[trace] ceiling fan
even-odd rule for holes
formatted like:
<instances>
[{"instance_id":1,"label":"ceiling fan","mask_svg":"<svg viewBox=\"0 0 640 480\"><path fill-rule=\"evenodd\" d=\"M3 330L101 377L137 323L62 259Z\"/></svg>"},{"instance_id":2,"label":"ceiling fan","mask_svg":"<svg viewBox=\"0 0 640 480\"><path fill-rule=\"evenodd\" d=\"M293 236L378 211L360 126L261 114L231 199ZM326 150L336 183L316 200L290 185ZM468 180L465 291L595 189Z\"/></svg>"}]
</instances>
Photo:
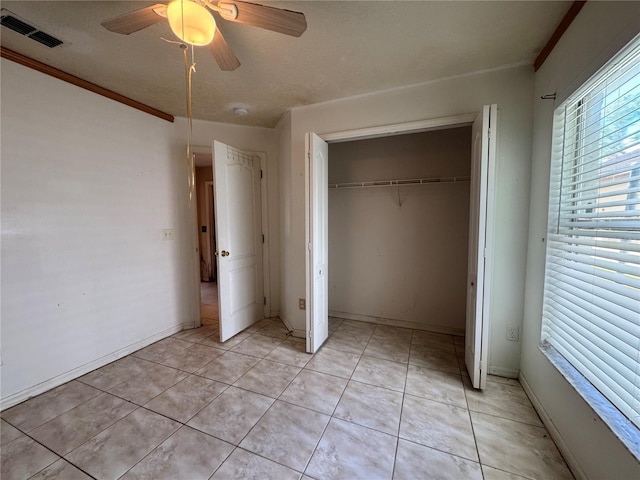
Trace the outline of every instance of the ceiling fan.
<instances>
[{"instance_id":1,"label":"ceiling fan","mask_svg":"<svg viewBox=\"0 0 640 480\"><path fill-rule=\"evenodd\" d=\"M212 1L208 0L175 0L165 3L158 3L105 21L100 24L108 30L117 33L127 35L153 25L167 19L174 34L182 41L192 45L207 46L222 71L232 71L239 67L240 63L217 27L212 11L217 13L224 20L251 25L298 38L307 28L306 19L303 13L235 0Z\"/></svg>"}]
</instances>

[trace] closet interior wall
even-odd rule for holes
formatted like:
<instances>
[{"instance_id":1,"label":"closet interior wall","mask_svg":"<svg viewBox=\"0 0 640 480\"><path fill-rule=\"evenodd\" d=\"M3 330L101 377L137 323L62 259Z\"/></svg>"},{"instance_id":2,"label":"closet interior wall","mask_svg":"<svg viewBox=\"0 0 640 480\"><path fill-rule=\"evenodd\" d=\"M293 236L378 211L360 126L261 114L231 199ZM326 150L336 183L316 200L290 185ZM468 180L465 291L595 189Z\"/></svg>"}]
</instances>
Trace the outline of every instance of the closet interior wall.
<instances>
[{"instance_id":1,"label":"closet interior wall","mask_svg":"<svg viewBox=\"0 0 640 480\"><path fill-rule=\"evenodd\" d=\"M332 316L365 320L464 335L465 321L469 210L469 183L471 152L471 127L460 127L442 130L329 144L329 186L329 200L329 309ZM344 184L405 179L431 179L444 181L413 185L348 187Z\"/></svg>"}]
</instances>

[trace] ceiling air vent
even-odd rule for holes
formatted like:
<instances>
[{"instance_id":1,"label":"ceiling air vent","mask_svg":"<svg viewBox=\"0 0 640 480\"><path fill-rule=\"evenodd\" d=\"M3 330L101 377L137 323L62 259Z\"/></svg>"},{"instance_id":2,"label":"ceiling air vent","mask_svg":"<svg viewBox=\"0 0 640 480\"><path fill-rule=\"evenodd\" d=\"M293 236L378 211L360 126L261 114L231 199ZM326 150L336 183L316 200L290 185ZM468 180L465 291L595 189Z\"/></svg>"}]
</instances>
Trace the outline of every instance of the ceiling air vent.
<instances>
[{"instance_id":1,"label":"ceiling air vent","mask_svg":"<svg viewBox=\"0 0 640 480\"><path fill-rule=\"evenodd\" d=\"M5 15L4 12L0 18L1 25L9 28L23 35L27 35L37 30L36 28L26 23L11 15Z\"/></svg>"},{"instance_id":2,"label":"ceiling air vent","mask_svg":"<svg viewBox=\"0 0 640 480\"><path fill-rule=\"evenodd\" d=\"M50 48L56 47L64 42L48 34L41 31L37 31L28 36L30 38Z\"/></svg>"},{"instance_id":3,"label":"ceiling air vent","mask_svg":"<svg viewBox=\"0 0 640 480\"><path fill-rule=\"evenodd\" d=\"M3 8L0 12L0 25L8 28L14 31L48 47L52 48L62 44L62 41L42 31L19 18L15 14Z\"/></svg>"}]
</instances>

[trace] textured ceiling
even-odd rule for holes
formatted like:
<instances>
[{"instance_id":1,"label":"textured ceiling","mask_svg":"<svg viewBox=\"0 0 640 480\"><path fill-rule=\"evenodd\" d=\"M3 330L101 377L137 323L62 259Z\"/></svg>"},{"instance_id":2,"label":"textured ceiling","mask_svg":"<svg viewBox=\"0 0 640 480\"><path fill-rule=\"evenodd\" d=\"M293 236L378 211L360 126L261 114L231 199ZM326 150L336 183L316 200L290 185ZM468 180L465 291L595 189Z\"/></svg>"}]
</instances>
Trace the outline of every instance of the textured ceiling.
<instances>
[{"instance_id":1,"label":"textured ceiling","mask_svg":"<svg viewBox=\"0 0 640 480\"><path fill-rule=\"evenodd\" d=\"M482 1L463 2L383 1L279 1L275 2L256 2L303 12L307 19L308 29L299 39L218 19L218 24L242 65L234 72L222 72L204 46L195 49L196 71L193 84L193 113L195 118L239 124L273 127L289 108L513 64L532 63L572 2ZM1 6L66 42L61 47L49 49L6 28L2 28L1 43L6 47L176 116L186 116L184 63L179 46L162 40L174 38L165 22L127 36L110 33L100 26L101 21L157 2L3 1ZM235 117L232 108L239 105L248 106L249 116Z\"/></svg>"}]
</instances>

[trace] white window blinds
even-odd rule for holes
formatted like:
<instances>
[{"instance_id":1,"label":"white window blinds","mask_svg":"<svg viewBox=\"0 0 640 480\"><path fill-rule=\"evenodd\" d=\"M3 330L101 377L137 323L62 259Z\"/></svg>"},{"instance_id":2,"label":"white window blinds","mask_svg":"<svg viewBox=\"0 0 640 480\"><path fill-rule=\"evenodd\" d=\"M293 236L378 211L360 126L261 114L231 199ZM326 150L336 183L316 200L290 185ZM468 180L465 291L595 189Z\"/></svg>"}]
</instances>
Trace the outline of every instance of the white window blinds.
<instances>
[{"instance_id":1,"label":"white window blinds","mask_svg":"<svg viewBox=\"0 0 640 480\"><path fill-rule=\"evenodd\" d=\"M542 340L553 347L563 356L636 426L640 428L640 42L637 38L558 108L555 113L549 201L549 219L542 330Z\"/></svg>"}]
</instances>

